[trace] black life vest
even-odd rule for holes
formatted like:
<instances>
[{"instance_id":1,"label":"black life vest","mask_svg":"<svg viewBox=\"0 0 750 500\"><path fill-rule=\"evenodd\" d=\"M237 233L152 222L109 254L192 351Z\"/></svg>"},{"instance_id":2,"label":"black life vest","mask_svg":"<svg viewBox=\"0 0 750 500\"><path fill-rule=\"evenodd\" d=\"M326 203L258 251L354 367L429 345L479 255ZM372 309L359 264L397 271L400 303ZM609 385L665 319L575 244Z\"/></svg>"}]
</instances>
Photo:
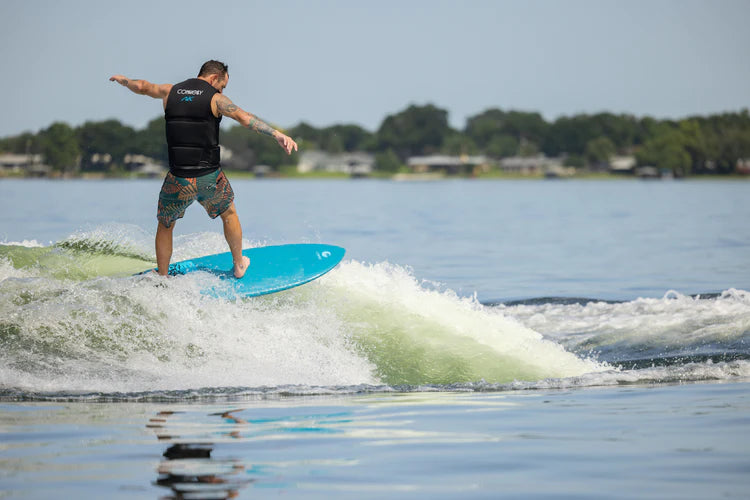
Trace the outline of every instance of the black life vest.
<instances>
[{"instance_id":1,"label":"black life vest","mask_svg":"<svg viewBox=\"0 0 750 500\"><path fill-rule=\"evenodd\" d=\"M211 101L217 90L204 80L193 78L172 86L165 109L166 131L169 159L170 172L179 177L199 177L215 171L220 167L219 128L221 117L215 117L211 109Z\"/></svg>"}]
</instances>

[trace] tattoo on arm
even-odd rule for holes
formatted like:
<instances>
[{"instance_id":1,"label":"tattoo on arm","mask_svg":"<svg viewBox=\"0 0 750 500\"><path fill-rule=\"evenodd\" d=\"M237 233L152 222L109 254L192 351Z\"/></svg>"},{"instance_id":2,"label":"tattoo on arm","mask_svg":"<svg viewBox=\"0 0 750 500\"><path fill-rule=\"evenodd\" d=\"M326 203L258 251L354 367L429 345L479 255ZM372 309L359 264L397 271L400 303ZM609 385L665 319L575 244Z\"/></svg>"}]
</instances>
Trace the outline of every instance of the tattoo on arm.
<instances>
[{"instance_id":1,"label":"tattoo on arm","mask_svg":"<svg viewBox=\"0 0 750 500\"><path fill-rule=\"evenodd\" d=\"M247 113L249 120L247 127L248 128L262 134L272 136L276 129L274 129L251 113ZM217 110L223 115L229 115L241 109L236 105L227 97L223 95L220 95L217 100Z\"/></svg>"},{"instance_id":2,"label":"tattoo on arm","mask_svg":"<svg viewBox=\"0 0 750 500\"><path fill-rule=\"evenodd\" d=\"M227 96L220 95L217 101L217 107L220 113L223 115L234 113L238 108Z\"/></svg>"},{"instance_id":3,"label":"tattoo on arm","mask_svg":"<svg viewBox=\"0 0 750 500\"><path fill-rule=\"evenodd\" d=\"M267 135L272 136L275 130L267 124L255 116L249 113L250 119L248 127L249 128L259 133Z\"/></svg>"}]
</instances>

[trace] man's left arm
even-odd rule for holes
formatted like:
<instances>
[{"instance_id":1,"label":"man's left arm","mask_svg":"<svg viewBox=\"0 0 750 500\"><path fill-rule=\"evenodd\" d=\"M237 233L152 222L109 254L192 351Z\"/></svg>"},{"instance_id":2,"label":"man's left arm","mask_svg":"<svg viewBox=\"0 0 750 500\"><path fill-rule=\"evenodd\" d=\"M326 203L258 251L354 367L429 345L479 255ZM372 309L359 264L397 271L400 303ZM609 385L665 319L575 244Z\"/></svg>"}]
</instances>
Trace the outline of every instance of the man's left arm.
<instances>
[{"instance_id":1,"label":"man's left arm","mask_svg":"<svg viewBox=\"0 0 750 500\"><path fill-rule=\"evenodd\" d=\"M255 131L259 133L273 137L282 148L290 155L292 150L298 150L296 142L288 136L270 126L254 115L244 110L235 104L226 96L222 94L217 94L216 101L216 107L218 112L222 115L227 116L235 120L244 127Z\"/></svg>"}]
</instances>

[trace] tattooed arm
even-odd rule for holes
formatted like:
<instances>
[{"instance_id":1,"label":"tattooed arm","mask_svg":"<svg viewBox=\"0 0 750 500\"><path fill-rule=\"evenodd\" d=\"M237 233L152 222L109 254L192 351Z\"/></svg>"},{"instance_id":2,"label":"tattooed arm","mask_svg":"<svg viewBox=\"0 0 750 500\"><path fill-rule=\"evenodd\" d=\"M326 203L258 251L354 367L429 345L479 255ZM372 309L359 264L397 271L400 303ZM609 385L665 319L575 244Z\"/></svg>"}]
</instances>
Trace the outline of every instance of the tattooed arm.
<instances>
[{"instance_id":1,"label":"tattooed arm","mask_svg":"<svg viewBox=\"0 0 750 500\"><path fill-rule=\"evenodd\" d=\"M115 75L110 78L110 81L116 81L130 90L135 93L143 95L147 95L154 98L160 98L165 99L171 90L172 86L171 84L156 84L143 80L133 80L121 75Z\"/></svg>"},{"instance_id":2,"label":"tattooed arm","mask_svg":"<svg viewBox=\"0 0 750 500\"><path fill-rule=\"evenodd\" d=\"M297 146L296 142L284 134L274 129L254 115L242 109L233 103L228 97L221 93L217 93L214 98L216 105L216 109L219 115L223 115L231 118L235 120L245 127L260 133L273 137L282 148L290 155L292 150L297 150Z\"/></svg>"}]
</instances>

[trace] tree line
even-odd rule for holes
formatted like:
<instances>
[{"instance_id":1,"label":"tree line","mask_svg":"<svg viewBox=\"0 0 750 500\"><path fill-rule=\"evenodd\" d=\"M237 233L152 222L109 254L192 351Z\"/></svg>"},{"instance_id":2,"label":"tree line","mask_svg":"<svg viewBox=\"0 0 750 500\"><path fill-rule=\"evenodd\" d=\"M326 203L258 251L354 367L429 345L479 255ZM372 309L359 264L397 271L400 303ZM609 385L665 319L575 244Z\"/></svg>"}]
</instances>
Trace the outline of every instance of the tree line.
<instances>
[{"instance_id":1,"label":"tree line","mask_svg":"<svg viewBox=\"0 0 750 500\"><path fill-rule=\"evenodd\" d=\"M318 150L334 153L363 151L375 154L376 169L391 172L400 170L410 156L438 154L455 155L483 155L496 159L514 156L535 156L564 157L566 166L602 168L613 155L634 155L639 165L649 165L673 171L677 175L735 173L739 160L750 159L750 116L747 109L736 112L669 120L623 114L601 113L564 116L549 123L537 112L509 111L493 108L468 118L463 129L454 129L449 124L447 111L431 104L410 106L402 111L386 116L375 132L357 125L341 124L320 128L303 122L284 131L298 142L301 151ZM23 154L42 154L46 164L60 171L98 171L124 168L126 154L141 154L167 164L164 119L158 116L138 131L114 119L96 122L87 122L76 128L59 121L35 134L30 132L0 139L0 152ZM283 164L297 164L296 154L290 158L270 139L236 125L221 132L222 144L234 153L223 162L229 168L246 169L261 164L277 169ZM110 155L108 163L101 162L101 155Z\"/></svg>"}]
</instances>

